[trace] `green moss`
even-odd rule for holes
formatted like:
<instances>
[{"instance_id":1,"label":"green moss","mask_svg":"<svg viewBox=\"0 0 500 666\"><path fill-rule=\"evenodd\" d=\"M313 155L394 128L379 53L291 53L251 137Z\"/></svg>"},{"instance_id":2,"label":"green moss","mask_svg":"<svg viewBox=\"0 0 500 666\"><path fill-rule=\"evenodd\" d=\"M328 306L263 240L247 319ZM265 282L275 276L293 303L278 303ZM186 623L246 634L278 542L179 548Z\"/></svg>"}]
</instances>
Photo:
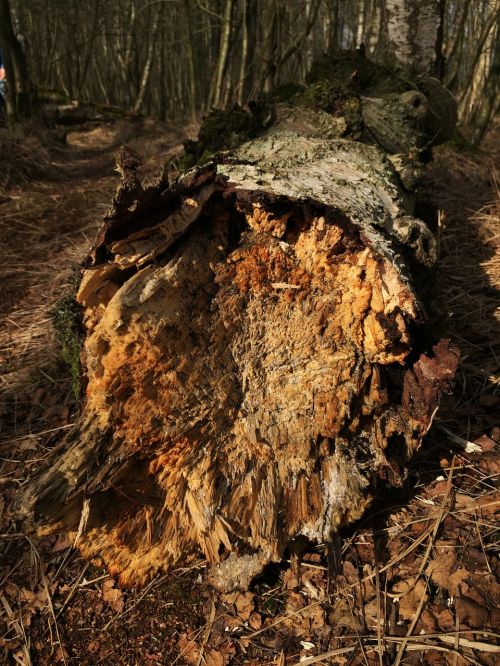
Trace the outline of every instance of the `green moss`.
<instances>
[{"instance_id":1,"label":"green moss","mask_svg":"<svg viewBox=\"0 0 500 666\"><path fill-rule=\"evenodd\" d=\"M353 86L348 85L341 85L334 83L327 79L324 80L316 81L307 86L302 94L297 99L297 105L328 113L338 118L344 117L346 125L344 136L350 136L359 139L363 124L361 105L360 97L355 93Z\"/></svg>"},{"instance_id":2,"label":"green moss","mask_svg":"<svg viewBox=\"0 0 500 666\"><path fill-rule=\"evenodd\" d=\"M336 115L340 115L339 111L345 100L345 92L340 88L335 86L328 80L317 81L308 86L298 100L299 105L316 110L321 110Z\"/></svg>"},{"instance_id":3,"label":"green moss","mask_svg":"<svg viewBox=\"0 0 500 666\"><path fill-rule=\"evenodd\" d=\"M380 94L390 92L402 92L411 88L412 84L404 79L395 72L366 58L362 50L342 51L322 58L314 63L307 78L307 83L311 84L320 81L328 81L337 88L342 88L346 95L356 95L370 91L376 91Z\"/></svg>"},{"instance_id":4,"label":"green moss","mask_svg":"<svg viewBox=\"0 0 500 666\"><path fill-rule=\"evenodd\" d=\"M206 162L217 152L234 149L244 142L257 136L264 125L260 113L250 113L237 104L233 106L227 109L213 109L205 119L198 136L198 141L185 141L184 146L184 155L180 161L180 169L187 169L197 164L202 164Z\"/></svg>"},{"instance_id":5,"label":"green moss","mask_svg":"<svg viewBox=\"0 0 500 666\"><path fill-rule=\"evenodd\" d=\"M125 109L121 107L112 105L104 104L91 104L95 109L96 111L108 116L112 116L118 118L123 118L129 116L130 112Z\"/></svg>"},{"instance_id":6,"label":"green moss","mask_svg":"<svg viewBox=\"0 0 500 666\"><path fill-rule=\"evenodd\" d=\"M363 127L362 107L360 98L356 97L350 97L345 102L343 114L345 118L348 129L348 133L354 138L360 138Z\"/></svg>"},{"instance_id":7,"label":"green moss","mask_svg":"<svg viewBox=\"0 0 500 666\"><path fill-rule=\"evenodd\" d=\"M306 86L291 82L284 83L270 93L259 94L257 100L249 103L249 112L236 104L225 110L213 110L204 120L197 141L185 141L184 154L179 161L181 171L205 163L222 151L235 149L242 143L258 136L273 123L275 104L286 103L295 107L303 107L329 114L339 119L339 135L357 140L362 139L363 123L361 95L383 96L389 93L400 93L415 87L396 73L368 60L360 50L341 52L325 57L314 63L308 76Z\"/></svg>"},{"instance_id":8,"label":"green moss","mask_svg":"<svg viewBox=\"0 0 500 666\"><path fill-rule=\"evenodd\" d=\"M75 298L77 286L79 281L79 275L75 275L70 293L58 301L51 312L52 321L59 341L61 346L61 354L64 361L69 367L71 375L71 385L74 398L78 404L81 392L81 382L80 377L81 373L80 360L80 355L83 342L82 321L82 313L81 308Z\"/></svg>"}]
</instances>

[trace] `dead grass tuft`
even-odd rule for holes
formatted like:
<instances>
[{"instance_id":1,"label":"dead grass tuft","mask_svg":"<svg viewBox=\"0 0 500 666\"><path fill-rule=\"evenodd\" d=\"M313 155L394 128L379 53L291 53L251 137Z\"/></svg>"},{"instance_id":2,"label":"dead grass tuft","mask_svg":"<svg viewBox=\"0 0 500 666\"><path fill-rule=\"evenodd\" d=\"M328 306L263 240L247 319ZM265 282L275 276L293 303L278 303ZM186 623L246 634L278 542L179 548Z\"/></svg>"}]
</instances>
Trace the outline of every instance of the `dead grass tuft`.
<instances>
[{"instance_id":1,"label":"dead grass tuft","mask_svg":"<svg viewBox=\"0 0 500 666\"><path fill-rule=\"evenodd\" d=\"M442 333L456 340L461 352L461 362L453 398L446 401L440 412L440 420L457 435L466 440L479 436L487 429L497 425L500 408L500 199L499 176L495 168L500 150L488 155L463 155L446 148L439 152L429 174L427 187L440 210L440 256L437 274L436 293L443 314L440 325Z\"/></svg>"},{"instance_id":2,"label":"dead grass tuft","mask_svg":"<svg viewBox=\"0 0 500 666\"><path fill-rule=\"evenodd\" d=\"M16 185L26 184L34 177L38 177L46 173L50 166L49 152L44 144L43 135L39 128L19 124L8 128L0 129L0 188L6 190Z\"/></svg>"}]
</instances>

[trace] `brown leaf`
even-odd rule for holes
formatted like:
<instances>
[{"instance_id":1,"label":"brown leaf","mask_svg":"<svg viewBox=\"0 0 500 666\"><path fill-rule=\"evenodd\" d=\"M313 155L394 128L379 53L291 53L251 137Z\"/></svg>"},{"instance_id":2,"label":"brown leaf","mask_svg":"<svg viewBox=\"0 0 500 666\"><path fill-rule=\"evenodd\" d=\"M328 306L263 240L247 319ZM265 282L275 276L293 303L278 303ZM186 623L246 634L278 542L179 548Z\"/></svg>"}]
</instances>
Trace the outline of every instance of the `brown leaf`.
<instances>
[{"instance_id":1,"label":"brown leaf","mask_svg":"<svg viewBox=\"0 0 500 666\"><path fill-rule=\"evenodd\" d=\"M493 627L499 627L500 625L500 609L496 609L491 612L490 619L490 625Z\"/></svg>"},{"instance_id":2,"label":"brown leaf","mask_svg":"<svg viewBox=\"0 0 500 666\"><path fill-rule=\"evenodd\" d=\"M17 599L19 594L19 587L12 582L9 581L3 588L3 592L5 596L11 599Z\"/></svg>"},{"instance_id":3,"label":"brown leaf","mask_svg":"<svg viewBox=\"0 0 500 666\"><path fill-rule=\"evenodd\" d=\"M350 561L346 560L343 564L343 575L347 582L351 584L358 582L359 578L359 574L357 569Z\"/></svg>"},{"instance_id":4,"label":"brown leaf","mask_svg":"<svg viewBox=\"0 0 500 666\"><path fill-rule=\"evenodd\" d=\"M18 443L15 448L18 451L33 451L37 449L38 445L35 438L28 438Z\"/></svg>"},{"instance_id":5,"label":"brown leaf","mask_svg":"<svg viewBox=\"0 0 500 666\"><path fill-rule=\"evenodd\" d=\"M47 603L47 596L46 592L44 588L40 586L34 591L27 588L21 588L19 591L19 597L21 602L23 606L27 606L30 610L35 611L44 608Z\"/></svg>"},{"instance_id":6,"label":"brown leaf","mask_svg":"<svg viewBox=\"0 0 500 666\"><path fill-rule=\"evenodd\" d=\"M487 609L481 606L471 599L467 597L458 597L455 601L455 608L461 624L465 624L473 628L483 628L488 623L489 615Z\"/></svg>"},{"instance_id":7,"label":"brown leaf","mask_svg":"<svg viewBox=\"0 0 500 666\"><path fill-rule=\"evenodd\" d=\"M256 612L252 612L250 615L249 620L249 625L252 629L257 630L261 629L262 623L262 618L260 614Z\"/></svg>"},{"instance_id":8,"label":"brown leaf","mask_svg":"<svg viewBox=\"0 0 500 666\"><path fill-rule=\"evenodd\" d=\"M25 650L22 649L15 652L13 656L16 662L17 663L22 665L23 666L29 666L30 662L27 655Z\"/></svg>"},{"instance_id":9,"label":"brown leaf","mask_svg":"<svg viewBox=\"0 0 500 666\"><path fill-rule=\"evenodd\" d=\"M455 499L455 503L456 509L468 515L473 515L477 511L479 515L488 516L494 514L500 510L500 491L493 493L484 494L478 497L471 497L465 493L457 492Z\"/></svg>"},{"instance_id":10,"label":"brown leaf","mask_svg":"<svg viewBox=\"0 0 500 666\"><path fill-rule=\"evenodd\" d=\"M483 452L483 453L492 451L496 447L496 442L485 434L484 434L473 442L480 446Z\"/></svg>"},{"instance_id":11,"label":"brown leaf","mask_svg":"<svg viewBox=\"0 0 500 666\"><path fill-rule=\"evenodd\" d=\"M230 663L231 658L236 655L236 649L233 643L227 640L223 645L218 647L220 651L224 657L224 664Z\"/></svg>"},{"instance_id":12,"label":"brown leaf","mask_svg":"<svg viewBox=\"0 0 500 666\"><path fill-rule=\"evenodd\" d=\"M285 573L283 579L283 584L284 588L288 590L292 590L298 587L300 583L299 578L296 571L294 567L290 567Z\"/></svg>"},{"instance_id":13,"label":"brown leaf","mask_svg":"<svg viewBox=\"0 0 500 666\"><path fill-rule=\"evenodd\" d=\"M407 579L402 580L395 584L393 588L393 593L398 595L399 601L399 613L400 617L409 620L413 619L419 605L423 596L428 597L426 590L426 584L420 577L417 581L415 575Z\"/></svg>"},{"instance_id":14,"label":"brown leaf","mask_svg":"<svg viewBox=\"0 0 500 666\"><path fill-rule=\"evenodd\" d=\"M307 593L308 597L314 600L316 600L324 597L326 584L326 572L320 569L308 568L302 571L301 581L302 591Z\"/></svg>"},{"instance_id":15,"label":"brown leaf","mask_svg":"<svg viewBox=\"0 0 500 666\"><path fill-rule=\"evenodd\" d=\"M182 655L182 659L191 666L196 666L198 663L200 654L199 649L194 640L188 640L186 633L181 633L178 640L177 644L177 648Z\"/></svg>"},{"instance_id":16,"label":"brown leaf","mask_svg":"<svg viewBox=\"0 0 500 666\"><path fill-rule=\"evenodd\" d=\"M235 602L236 610L241 619L245 621L249 619L250 616L254 609L254 594L250 592L245 592L247 593L239 594Z\"/></svg>"},{"instance_id":17,"label":"brown leaf","mask_svg":"<svg viewBox=\"0 0 500 666\"><path fill-rule=\"evenodd\" d=\"M440 630L446 632L455 630L455 623L453 615L449 609L446 608L437 614L437 619Z\"/></svg>"},{"instance_id":18,"label":"brown leaf","mask_svg":"<svg viewBox=\"0 0 500 666\"><path fill-rule=\"evenodd\" d=\"M236 592L233 592L229 593L220 595L220 598L222 602L229 605L234 604L240 593Z\"/></svg>"},{"instance_id":19,"label":"brown leaf","mask_svg":"<svg viewBox=\"0 0 500 666\"><path fill-rule=\"evenodd\" d=\"M114 579L108 579L103 582L102 587L102 599L117 612L121 612L123 610L124 602L122 591L114 587Z\"/></svg>"},{"instance_id":20,"label":"brown leaf","mask_svg":"<svg viewBox=\"0 0 500 666\"><path fill-rule=\"evenodd\" d=\"M31 609L29 609L23 616L22 620L23 624L24 627L28 627L31 626L31 622L33 614L32 613Z\"/></svg>"},{"instance_id":21,"label":"brown leaf","mask_svg":"<svg viewBox=\"0 0 500 666\"><path fill-rule=\"evenodd\" d=\"M444 546L444 545L436 547L436 553L435 557L429 564L426 570L426 574L430 576L432 581L441 588L447 590L451 596L456 595L459 586L464 586L466 580L470 575L467 569L459 566L456 561L456 556L451 543Z\"/></svg>"},{"instance_id":22,"label":"brown leaf","mask_svg":"<svg viewBox=\"0 0 500 666\"><path fill-rule=\"evenodd\" d=\"M351 608L346 598L342 597L335 604L328 616L328 624L332 626L347 628L354 633L362 629L362 624L357 615L357 608ZM367 616L367 621L370 614L369 604L365 604L363 610Z\"/></svg>"},{"instance_id":23,"label":"brown leaf","mask_svg":"<svg viewBox=\"0 0 500 666\"><path fill-rule=\"evenodd\" d=\"M284 614L285 618L282 625L292 630L295 635L305 639L309 638L314 630L317 630L324 625L324 612L320 604L316 603L308 604L303 596L296 592L291 592L288 596ZM294 613L300 609L302 609L301 613L291 616Z\"/></svg>"},{"instance_id":24,"label":"brown leaf","mask_svg":"<svg viewBox=\"0 0 500 666\"><path fill-rule=\"evenodd\" d=\"M55 653L54 657L55 661L65 661L68 659L68 655L67 651L63 648L62 647L58 647Z\"/></svg>"},{"instance_id":25,"label":"brown leaf","mask_svg":"<svg viewBox=\"0 0 500 666\"><path fill-rule=\"evenodd\" d=\"M72 544L66 535L58 535L57 539L53 547L53 552L58 552L66 549L72 546Z\"/></svg>"},{"instance_id":26,"label":"brown leaf","mask_svg":"<svg viewBox=\"0 0 500 666\"><path fill-rule=\"evenodd\" d=\"M206 666L224 666L224 658L221 652L218 651L218 650L210 649L205 652L205 662Z\"/></svg>"}]
</instances>

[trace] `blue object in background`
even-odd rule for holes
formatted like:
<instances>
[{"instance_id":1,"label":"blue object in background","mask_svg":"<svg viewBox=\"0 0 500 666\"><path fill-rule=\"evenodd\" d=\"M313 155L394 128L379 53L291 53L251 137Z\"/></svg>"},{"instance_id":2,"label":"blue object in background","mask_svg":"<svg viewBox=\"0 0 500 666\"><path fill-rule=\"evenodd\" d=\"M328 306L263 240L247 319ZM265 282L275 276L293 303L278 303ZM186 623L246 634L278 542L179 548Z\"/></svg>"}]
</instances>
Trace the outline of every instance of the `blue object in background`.
<instances>
[{"instance_id":1,"label":"blue object in background","mask_svg":"<svg viewBox=\"0 0 500 666\"><path fill-rule=\"evenodd\" d=\"M5 79L1 80L0 81L0 94L3 98L4 97L5 91ZM3 57L2 51L0 48L0 69L4 68Z\"/></svg>"},{"instance_id":2,"label":"blue object in background","mask_svg":"<svg viewBox=\"0 0 500 666\"><path fill-rule=\"evenodd\" d=\"M0 80L0 128L6 127L7 123L6 116L6 111L5 88L5 79ZM3 57L2 51L0 48L0 69L4 68Z\"/></svg>"}]
</instances>

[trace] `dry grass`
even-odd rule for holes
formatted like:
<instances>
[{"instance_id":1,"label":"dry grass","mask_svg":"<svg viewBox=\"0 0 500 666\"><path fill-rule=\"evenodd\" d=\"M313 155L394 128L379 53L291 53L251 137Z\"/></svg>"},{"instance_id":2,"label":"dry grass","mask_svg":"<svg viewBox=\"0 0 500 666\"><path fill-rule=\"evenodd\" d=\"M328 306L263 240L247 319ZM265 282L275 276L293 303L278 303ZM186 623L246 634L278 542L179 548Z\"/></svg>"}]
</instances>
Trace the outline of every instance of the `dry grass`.
<instances>
[{"instance_id":1,"label":"dry grass","mask_svg":"<svg viewBox=\"0 0 500 666\"><path fill-rule=\"evenodd\" d=\"M18 436L47 426L45 419L48 409L62 403L70 404L69 374L60 361L60 355L51 320L50 312L55 303L67 289L72 272L82 259L96 232L101 217L108 204L113 186L113 180L92 185L90 180L75 182L40 183L29 191L13 190L9 201L0 206L0 248L3 259L0 269L0 280L3 287L1 310L3 324L0 330L0 411L7 436ZM49 419L49 427L58 422Z\"/></svg>"},{"instance_id":2,"label":"dry grass","mask_svg":"<svg viewBox=\"0 0 500 666\"><path fill-rule=\"evenodd\" d=\"M26 184L34 177L40 176L50 168L49 152L45 146L44 135L41 129L26 124L24 125L17 125L7 129L0 128L0 189L7 189L15 185Z\"/></svg>"},{"instance_id":3,"label":"dry grass","mask_svg":"<svg viewBox=\"0 0 500 666\"><path fill-rule=\"evenodd\" d=\"M437 297L446 316L440 323L443 333L453 338L461 349L461 363L453 400L441 410L440 420L456 434L467 440L480 435L489 427L497 426L500 409L500 202L499 175L495 169L500 155L500 148L493 142L491 154L462 155L448 149L442 149L433 164L428 179L428 186L434 200L440 209L440 256L436 287Z\"/></svg>"}]
</instances>

